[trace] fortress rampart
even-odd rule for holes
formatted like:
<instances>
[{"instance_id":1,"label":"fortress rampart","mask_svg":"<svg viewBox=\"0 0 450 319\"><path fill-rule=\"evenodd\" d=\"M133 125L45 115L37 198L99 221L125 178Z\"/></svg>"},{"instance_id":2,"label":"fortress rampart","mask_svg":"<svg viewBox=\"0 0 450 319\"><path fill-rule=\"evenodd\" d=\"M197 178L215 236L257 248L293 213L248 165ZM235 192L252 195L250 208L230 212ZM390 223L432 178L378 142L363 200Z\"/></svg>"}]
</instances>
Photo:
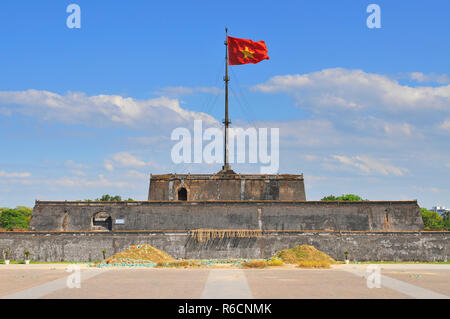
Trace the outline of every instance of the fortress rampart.
<instances>
[{"instance_id":1,"label":"fortress rampart","mask_svg":"<svg viewBox=\"0 0 450 319\"><path fill-rule=\"evenodd\" d=\"M359 261L447 261L450 253L450 232L414 232L410 231L398 232L382 232L294 231L264 231L260 237L248 238L216 238L206 242L198 243L187 231L157 232L133 231L116 231L112 232L0 232L0 250L11 249L10 259L20 260L24 258L23 254L25 250L30 250L32 260L53 262L60 261L99 261L103 259L101 250L106 250L106 256L125 250L131 245L147 243L157 248L165 251L176 258L198 258L202 259L217 258L268 258L280 250L304 244L311 245L328 254L337 260L343 260L345 251L349 251L349 259Z\"/></svg>"},{"instance_id":2,"label":"fortress rampart","mask_svg":"<svg viewBox=\"0 0 450 319\"><path fill-rule=\"evenodd\" d=\"M418 231L424 229L419 207L416 201L373 201L351 202L295 201L266 201L152 201L130 202L49 202L37 201L34 208L29 230L40 231L84 231L101 230L118 231L122 230L145 231L160 231L181 230L185 231L205 228L210 229L236 229L281 230L376 231Z\"/></svg>"}]
</instances>

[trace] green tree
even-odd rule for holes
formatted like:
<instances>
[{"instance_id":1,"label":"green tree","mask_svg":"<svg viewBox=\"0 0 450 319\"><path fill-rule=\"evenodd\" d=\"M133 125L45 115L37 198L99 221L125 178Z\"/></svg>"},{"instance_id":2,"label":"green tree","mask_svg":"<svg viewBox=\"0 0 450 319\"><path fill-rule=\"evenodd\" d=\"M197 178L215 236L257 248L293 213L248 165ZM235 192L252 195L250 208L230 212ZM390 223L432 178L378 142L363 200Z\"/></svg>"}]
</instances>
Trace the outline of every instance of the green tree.
<instances>
[{"instance_id":1,"label":"green tree","mask_svg":"<svg viewBox=\"0 0 450 319\"><path fill-rule=\"evenodd\" d=\"M2 228L7 230L18 229L27 229L29 224L29 220L27 219L27 215L23 213L24 212L19 210L13 209L2 209L0 216L0 228Z\"/></svg>"},{"instance_id":2,"label":"green tree","mask_svg":"<svg viewBox=\"0 0 450 319\"><path fill-rule=\"evenodd\" d=\"M102 201L106 202L113 201L122 201L122 200L121 196L117 195L116 196L112 196L108 194L106 194L101 197L102 198L97 198L96 201ZM129 198L125 201L135 201L131 198Z\"/></svg>"},{"instance_id":3,"label":"green tree","mask_svg":"<svg viewBox=\"0 0 450 319\"><path fill-rule=\"evenodd\" d=\"M445 228L445 223L443 218L436 212L430 211L425 208L421 208L421 212L425 230L444 230Z\"/></svg>"},{"instance_id":4,"label":"green tree","mask_svg":"<svg viewBox=\"0 0 450 319\"><path fill-rule=\"evenodd\" d=\"M97 198L94 200L89 199L85 199L84 202L100 201L103 202L119 201L123 201L122 197L118 195L114 196L108 195L110 194L107 194L103 195L101 196L103 197ZM134 201L134 199L130 198L124 201ZM77 202L82 202L81 200L77 200Z\"/></svg>"},{"instance_id":5,"label":"green tree","mask_svg":"<svg viewBox=\"0 0 450 319\"><path fill-rule=\"evenodd\" d=\"M28 222L31 220L32 214L33 209L28 207L22 206L17 206L14 210L18 211L19 212L25 216Z\"/></svg>"},{"instance_id":6,"label":"green tree","mask_svg":"<svg viewBox=\"0 0 450 319\"><path fill-rule=\"evenodd\" d=\"M337 197L333 195L329 195L329 196L324 197L320 200L323 201L337 201Z\"/></svg>"},{"instance_id":7,"label":"green tree","mask_svg":"<svg viewBox=\"0 0 450 319\"><path fill-rule=\"evenodd\" d=\"M102 198L97 198L96 201L110 202L111 201L122 201L122 200L121 196L118 195L114 196L108 195L110 194L106 194L101 197Z\"/></svg>"},{"instance_id":8,"label":"green tree","mask_svg":"<svg viewBox=\"0 0 450 319\"><path fill-rule=\"evenodd\" d=\"M444 224L444 229L446 230L450 230L450 212L444 212L442 216Z\"/></svg>"},{"instance_id":9,"label":"green tree","mask_svg":"<svg viewBox=\"0 0 450 319\"><path fill-rule=\"evenodd\" d=\"M363 201L363 200L360 196L353 194L344 194L338 197L331 195L325 197L320 200L322 201Z\"/></svg>"}]
</instances>

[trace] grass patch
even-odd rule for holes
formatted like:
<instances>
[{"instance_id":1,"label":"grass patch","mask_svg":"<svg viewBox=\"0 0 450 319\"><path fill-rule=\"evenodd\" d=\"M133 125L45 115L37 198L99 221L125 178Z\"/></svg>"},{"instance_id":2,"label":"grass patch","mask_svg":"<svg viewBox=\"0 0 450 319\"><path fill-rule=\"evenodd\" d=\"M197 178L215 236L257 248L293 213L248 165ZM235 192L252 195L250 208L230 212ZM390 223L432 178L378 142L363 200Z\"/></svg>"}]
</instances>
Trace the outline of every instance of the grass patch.
<instances>
[{"instance_id":1,"label":"grass patch","mask_svg":"<svg viewBox=\"0 0 450 319\"><path fill-rule=\"evenodd\" d=\"M284 264L282 260L278 258L273 257L269 260L253 260L241 263L242 267L247 268L260 268L258 269L269 267L276 267L283 266Z\"/></svg>"},{"instance_id":2,"label":"grass patch","mask_svg":"<svg viewBox=\"0 0 450 319\"><path fill-rule=\"evenodd\" d=\"M337 262L325 253L318 250L313 246L307 245L301 245L288 249L277 252L274 257L279 259L288 264L297 264L305 262L316 262L318 263L325 262L329 264L333 264Z\"/></svg>"},{"instance_id":3,"label":"grass patch","mask_svg":"<svg viewBox=\"0 0 450 319\"><path fill-rule=\"evenodd\" d=\"M330 268L330 263L325 261L303 261L299 263L298 263L297 267L302 268Z\"/></svg>"},{"instance_id":4,"label":"grass patch","mask_svg":"<svg viewBox=\"0 0 450 319\"><path fill-rule=\"evenodd\" d=\"M161 268L197 268L202 266L202 264L190 261L183 260L181 261L162 262L156 263L158 264L154 267Z\"/></svg>"},{"instance_id":5,"label":"grass patch","mask_svg":"<svg viewBox=\"0 0 450 319\"><path fill-rule=\"evenodd\" d=\"M264 260L252 260L254 261L250 261L242 263L242 266L245 268L255 268L259 269L266 268L268 265L266 261Z\"/></svg>"}]
</instances>

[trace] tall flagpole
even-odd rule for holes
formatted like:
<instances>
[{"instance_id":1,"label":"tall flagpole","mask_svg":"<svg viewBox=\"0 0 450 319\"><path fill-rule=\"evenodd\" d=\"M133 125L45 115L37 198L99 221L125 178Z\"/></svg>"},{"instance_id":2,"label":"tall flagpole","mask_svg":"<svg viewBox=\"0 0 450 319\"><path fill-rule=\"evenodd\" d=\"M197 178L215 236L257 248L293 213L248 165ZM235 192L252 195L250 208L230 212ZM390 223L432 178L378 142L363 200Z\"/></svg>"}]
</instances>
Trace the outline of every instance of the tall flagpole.
<instances>
[{"instance_id":1,"label":"tall flagpole","mask_svg":"<svg viewBox=\"0 0 450 319\"><path fill-rule=\"evenodd\" d=\"M224 165L222 169L223 174L228 172L228 170L232 172L229 164L229 160L228 137L228 128L231 123L229 119L228 108L228 84L230 80L229 76L228 75L228 38L227 31L228 31L227 27L225 28L226 34L226 38L224 43L225 45L225 75L224 79L225 83L225 118L224 122L223 122L225 126L224 149Z\"/></svg>"}]
</instances>

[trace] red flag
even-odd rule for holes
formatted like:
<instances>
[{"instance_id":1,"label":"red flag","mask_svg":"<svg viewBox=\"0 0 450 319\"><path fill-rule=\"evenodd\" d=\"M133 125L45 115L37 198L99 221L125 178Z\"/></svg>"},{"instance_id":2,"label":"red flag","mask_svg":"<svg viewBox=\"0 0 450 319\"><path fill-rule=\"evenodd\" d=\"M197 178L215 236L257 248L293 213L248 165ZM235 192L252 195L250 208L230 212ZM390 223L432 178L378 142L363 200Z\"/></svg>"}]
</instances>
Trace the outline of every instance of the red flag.
<instances>
[{"instance_id":1,"label":"red flag","mask_svg":"<svg viewBox=\"0 0 450 319\"><path fill-rule=\"evenodd\" d=\"M228 36L228 45L229 61L229 65L237 65L251 63L257 63L265 59L269 59L267 53L268 51L264 41L253 42L252 40L235 38Z\"/></svg>"}]
</instances>

